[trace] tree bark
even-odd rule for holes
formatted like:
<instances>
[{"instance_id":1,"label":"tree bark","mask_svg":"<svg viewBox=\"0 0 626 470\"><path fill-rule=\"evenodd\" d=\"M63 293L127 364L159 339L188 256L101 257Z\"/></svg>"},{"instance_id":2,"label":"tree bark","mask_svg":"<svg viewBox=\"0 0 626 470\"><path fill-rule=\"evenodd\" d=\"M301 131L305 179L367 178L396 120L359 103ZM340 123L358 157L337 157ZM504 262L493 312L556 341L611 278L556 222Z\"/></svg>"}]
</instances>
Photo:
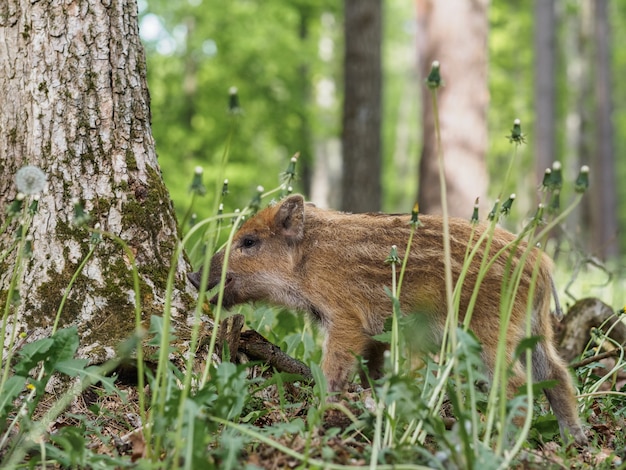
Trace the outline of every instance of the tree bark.
<instances>
[{"instance_id":1,"label":"tree bark","mask_svg":"<svg viewBox=\"0 0 626 470\"><path fill-rule=\"evenodd\" d=\"M488 99L487 76L487 0L449 0L444 2L435 0L417 0L419 67L424 82L435 59L440 62L444 86L438 90L438 105L449 212L450 216L470 217L476 197L480 198L483 216L488 205L486 198L488 179L485 157L487 146L487 109ZM442 213L441 207L435 126L431 91L423 84L423 146L420 164L418 199L421 211L428 213Z\"/></svg>"},{"instance_id":2,"label":"tree bark","mask_svg":"<svg viewBox=\"0 0 626 470\"><path fill-rule=\"evenodd\" d=\"M343 130L342 141L343 162L342 179L342 210L357 212L379 211L381 206L381 100L382 75L381 52L382 28L382 0L345 0L345 40Z\"/></svg>"},{"instance_id":3,"label":"tree bark","mask_svg":"<svg viewBox=\"0 0 626 470\"><path fill-rule=\"evenodd\" d=\"M563 13L564 21L563 56L568 58L566 64L565 81L561 84L567 87L571 97L568 101L566 114L562 120L566 126L564 154L570 156L565 161L564 174L576 174L582 165L590 165L588 157L593 151L589 131L592 127L593 118L590 114L589 98L592 94L592 70L586 64L590 55L589 50L591 43L591 21L590 6L588 1L582 1L577 9L566 9ZM588 194L579 206L575 208L565 222L568 233L578 233L581 240L581 246L587 243L587 231L580 228L588 225Z\"/></svg>"},{"instance_id":4,"label":"tree bark","mask_svg":"<svg viewBox=\"0 0 626 470\"><path fill-rule=\"evenodd\" d=\"M534 82L535 116L533 141L535 157L535 165L537 182L541 182L546 168L551 168L556 155L555 136L555 69L556 55L555 32L555 15L554 0L536 0L534 10L534 49L535 57L534 61L535 73Z\"/></svg>"},{"instance_id":5,"label":"tree bark","mask_svg":"<svg viewBox=\"0 0 626 470\"><path fill-rule=\"evenodd\" d=\"M33 339L49 334L63 295L79 265L90 249L88 230L73 225L73 198L80 199L91 217L91 225L99 223L102 229L125 240L136 258L140 280L142 318L147 321L151 315L163 313L167 276L179 239L172 205L161 178L152 136L144 54L138 35L137 5L135 0L32 2L28 0L5 0L0 8L0 94L4 97L0 113L0 132L9 138L0 140L0 207L4 208L16 197L15 172L24 165L36 165L47 174L47 189L42 195L30 228L33 246L32 257L26 261L17 287L21 301L12 307L10 317L16 322L8 327L25 331ZM120 246L105 236L75 282L60 316L60 327L77 325L81 336L80 354L97 363L114 355L114 348L134 331L134 301L131 265ZM177 261L172 311L175 322L185 319L193 298L186 293L186 264L181 255ZM4 308L16 258L13 251L0 265L0 304ZM10 247L17 225L0 234L0 251Z\"/></svg>"},{"instance_id":6,"label":"tree bark","mask_svg":"<svg viewBox=\"0 0 626 470\"><path fill-rule=\"evenodd\" d=\"M590 193L591 205L591 229L592 245L589 249L604 260L618 257L618 251L617 194L615 171L615 162L613 138L614 136L612 118L613 111L612 100L611 65L610 42L611 32L607 0L597 0L592 2L594 23L594 44L595 48L592 67L595 73L594 81L595 103L595 151L591 155L591 189Z\"/></svg>"}]
</instances>

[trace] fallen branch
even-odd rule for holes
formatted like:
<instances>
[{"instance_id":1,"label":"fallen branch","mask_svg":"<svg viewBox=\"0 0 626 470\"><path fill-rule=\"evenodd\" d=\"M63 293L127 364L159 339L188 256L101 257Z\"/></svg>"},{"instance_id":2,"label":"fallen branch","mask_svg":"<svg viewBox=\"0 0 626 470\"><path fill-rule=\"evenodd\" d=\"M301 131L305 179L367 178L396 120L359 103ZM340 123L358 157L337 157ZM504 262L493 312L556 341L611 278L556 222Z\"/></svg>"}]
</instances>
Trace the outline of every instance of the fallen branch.
<instances>
[{"instance_id":1,"label":"fallen branch","mask_svg":"<svg viewBox=\"0 0 626 470\"><path fill-rule=\"evenodd\" d=\"M312 380L312 374L309 368L305 364L298 360L293 358L285 353L277 346L267 340L257 332L253 330L241 331L239 346L239 351L244 353L252 359L261 360L279 371L294 374L299 374L308 380Z\"/></svg>"},{"instance_id":2,"label":"fallen branch","mask_svg":"<svg viewBox=\"0 0 626 470\"><path fill-rule=\"evenodd\" d=\"M578 361L574 363L570 364L570 367L574 369L580 368L592 363L597 362L604 359L612 357L616 357L620 355L621 351L618 349L613 349L600 354L595 355L585 359Z\"/></svg>"}]
</instances>

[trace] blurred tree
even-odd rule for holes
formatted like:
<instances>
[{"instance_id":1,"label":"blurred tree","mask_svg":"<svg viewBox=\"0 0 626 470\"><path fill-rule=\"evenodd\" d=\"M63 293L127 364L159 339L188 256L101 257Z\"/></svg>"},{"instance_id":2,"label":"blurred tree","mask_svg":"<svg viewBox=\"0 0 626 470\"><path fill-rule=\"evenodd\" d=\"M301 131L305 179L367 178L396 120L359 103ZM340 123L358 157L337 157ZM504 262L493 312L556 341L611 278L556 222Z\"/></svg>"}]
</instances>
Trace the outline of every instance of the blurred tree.
<instances>
[{"instance_id":1,"label":"blurred tree","mask_svg":"<svg viewBox=\"0 0 626 470\"><path fill-rule=\"evenodd\" d=\"M595 73L592 66L594 45L593 34L593 14L592 1L581 1L576 5L564 10L557 10L557 23L561 23L561 33L557 38L557 45L561 52L556 66L557 76L557 101L562 103L562 109L557 108L554 120L566 125L555 125L556 138L562 133L564 142L561 149L558 142L554 159L563 162L567 174L576 174L582 165L591 165L591 175L596 172L589 158L595 151L594 124L594 85ZM589 215L589 205L594 189L593 184L589 192L565 223L568 233L576 236L568 237L578 249L590 254L597 254L595 250L589 251L590 224ZM564 184L563 191L565 201L571 192L571 188ZM560 240L566 240L561 235Z\"/></svg>"},{"instance_id":2,"label":"blurred tree","mask_svg":"<svg viewBox=\"0 0 626 470\"><path fill-rule=\"evenodd\" d=\"M381 115L382 77L381 47L382 37L382 0L344 0L345 30L344 79L344 95L342 149L343 158L342 181L342 210L357 212L380 211L382 198L381 181L382 160L381 155Z\"/></svg>"},{"instance_id":3,"label":"blurred tree","mask_svg":"<svg viewBox=\"0 0 626 470\"><path fill-rule=\"evenodd\" d=\"M534 24L527 24L529 16L522 14L514 6L501 3L491 7L492 28L490 65L491 85L491 116L491 125L501 120L500 116L524 113L531 85L535 87L535 113L527 117L525 122L534 122L528 140L535 150L532 155L535 164L531 182L527 158L520 162L518 187L532 190L531 205L535 205L542 195L536 195L535 189L544 170L557 160L563 163L566 177L571 178L583 164L591 166L592 184L589 194L583 199L581 210L569 217L566 223L570 238L587 252L605 257L604 247L611 244L617 247L618 216L626 221L626 214L617 203L620 186L616 188L615 183L626 169L626 165L612 157L601 160L600 155L614 155L622 139L612 133L620 117L612 112L613 103L625 101L618 88L611 87L611 77L621 76L618 70L612 71L619 56L618 49L610 50L611 44L618 44L620 39L612 37L614 31L622 34L625 16L621 4L608 2L605 25L598 19L597 12L603 7L594 0L566 4L556 3L550 8L551 1L535 2ZM523 45L533 32L535 43L534 54L530 55ZM562 192L562 201L567 201L574 189L566 182ZM517 205L518 210L522 215L534 209L525 205ZM536 72L531 78L526 71L533 60ZM491 162L497 162L502 157L491 151ZM553 32L548 36L548 23L553 23ZM497 167L492 163L491 172L496 173ZM550 99L550 87L554 91Z\"/></svg>"},{"instance_id":4,"label":"blurred tree","mask_svg":"<svg viewBox=\"0 0 626 470\"><path fill-rule=\"evenodd\" d=\"M615 259L619 252L618 222L620 214L618 199L617 176L621 167L615 159L615 145L613 103L618 95L612 85L612 71L613 67L611 45L612 30L608 3L600 1L586 0L564 13L566 25L563 42L564 60L567 73L562 82L564 90L570 95L567 108L567 128L564 158L570 157L570 166L590 165L590 191L583 200L582 207L567 223L569 231L578 235L579 244L586 252L607 260Z\"/></svg>"},{"instance_id":5,"label":"blurred tree","mask_svg":"<svg viewBox=\"0 0 626 470\"><path fill-rule=\"evenodd\" d=\"M591 2L593 14L594 47L592 63L595 104L595 132L594 149L589 156L591 171L591 186L588 215L591 234L589 250L604 259L616 258L619 246L617 216L618 208L616 190L614 144L612 91L611 72L611 28L608 9L609 2L605 0L595 0Z\"/></svg>"},{"instance_id":6,"label":"blurred tree","mask_svg":"<svg viewBox=\"0 0 626 470\"><path fill-rule=\"evenodd\" d=\"M483 208L487 207L486 194L488 178L485 159L487 148L487 107L489 96L487 86L487 37L488 33L487 10L487 0L449 0L444 2L435 0L416 0L418 15L418 45L420 64L419 68L423 78L427 77L434 59L440 61L444 86L438 90L439 120L448 194L449 213L453 216L470 217L476 196L480 198ZM423 146L420 165L418 199L421 211L431 213L441 212L440 190L439 186L436 136L431 94L430 90L423 85Z\"/></svg>"},{"instance_id":7,"label":"blurred tree","mask_svg":"<svg viewBox=\"0 0 626 470\"><path fill-rule=\"evenodd\" d=\"M624 108L626 101L626 87L620 85L624 75L626 75L626 48L620 46L626 42L626 2L609 2L609 15L611 26L611 46L612 83L616 84L612 88L612 97L614 110L613 119L615 136L614 141L615 167L614 178L619 182L626 180L626 158L618 156L626 154L626 113L616 111ZM626 204L621 203L626 200L626 185L617 183L616 194L618 205L617 209L618 221L618 228L622 234L626 228ZM626 253L626 237L622 235L619 238L619 248L622 255Z\"/></svg>"},{"instance_id":8,"label":"blurred tree","mask_svg":"<svg viewBox=\"0 0 626 470\"><path fill-rule=\"evenodd\" d=\"M34 199L27 194L41 191L47 174L47 191L42 193L31 221L25 210L18 213L0 232L0 295L6 320L17 319L6 332L25 331L32 340L49 334L69 281L92 248L96 248L73 285L61 314L59 328L77 324L81 337L80 352L99 362L113 355L115 347L134 331L135 303L130 261L123 249L106 236L95 246L88 231L73 224L73 199L79 199L90 213L91 223L123 239L135 255L140 278L142 318L163 312L167 276L178 242L174 212L157 163L151 130L144 52L138 35L137 6L134 0L107 3L82 1L67 3L16 1L10 9L0 7L0 92L4 98L0 114L0 127L7 138L0 141L0 206L3 212L19 191L27 195L26 205ZM179 257L172 309L175 318L185 319L193 299L185 294L187 265ZM16 178L16 172L27 164L43 169ZM15 249L27 234L32 238L28 252ZM17 290L7 298L12 285Z\"/></svg>"},{"instance_id":9,"label":"blurred tree","mask_svg":"<svg viewBox=\"0 0 626 470\"><path fill-rule=\"evenodd\" d=\"M534 108L535 112L534 133L532 141L534 149L536 174L537 181L541 181L546 168L550 168L556 156L555 113L555 95L556 79L555 74L556 52L556 24L554 0L539 0L534 2Z\"/></svg>"}]
</instances>

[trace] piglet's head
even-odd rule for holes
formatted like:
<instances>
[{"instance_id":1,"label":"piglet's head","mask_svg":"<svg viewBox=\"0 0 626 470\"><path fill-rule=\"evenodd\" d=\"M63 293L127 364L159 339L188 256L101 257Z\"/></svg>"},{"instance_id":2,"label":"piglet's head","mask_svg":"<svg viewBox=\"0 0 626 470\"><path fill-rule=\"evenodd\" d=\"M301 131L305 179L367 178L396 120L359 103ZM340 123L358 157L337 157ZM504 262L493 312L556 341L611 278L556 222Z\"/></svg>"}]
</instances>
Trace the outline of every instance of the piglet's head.
<instances>
[{"instance_id":1,"label":"piglet's head","mask_svg":"<svg viewBox=\"0 0 626 470\"><path fill-rule=\"evenodd\" d=\"M292 195L280 202L261 211L245 222L235 235L227 262L223 294L223 305L227 308L234 305L250 301L265 300L280 304L284 304L284 296L295 289L293 272L297 261L297 252L304 238L304 198L299 195ZM212 289L220 283L225 262L225 249L212 256L207 289ZM202 271L187 274L193 285L198 288L201 282ZM217 303L219 294L210 299L212 303Z\"/></svg>"}]
</instances>

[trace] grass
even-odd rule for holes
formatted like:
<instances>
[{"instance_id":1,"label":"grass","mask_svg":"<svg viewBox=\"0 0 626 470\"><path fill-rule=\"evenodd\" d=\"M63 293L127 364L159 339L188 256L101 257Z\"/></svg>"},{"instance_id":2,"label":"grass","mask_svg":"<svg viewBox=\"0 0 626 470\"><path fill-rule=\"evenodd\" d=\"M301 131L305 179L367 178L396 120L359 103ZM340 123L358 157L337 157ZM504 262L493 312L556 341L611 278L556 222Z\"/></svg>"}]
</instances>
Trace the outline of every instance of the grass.
<instances>
[{"instance_id":1,"label":"grass","mask_svg":"<svg viewBox=\"0 0 626 470\"><path fill-rule=\"evenodd\" d=\"M385 376L369 390L352 391L347 402L327 404L325 382L319 366L321 334L302 317L281 309L247 305L236 308L247 318L247 323L291 355L310 364L315 383L267 369L263 364L236 364L218 359L216 327L205 342L202 337L204 302L198 302L190 339L190 353L184 362L171 362L169 353L176 332L171 327L169 311L175 266L168 280L168 296L163 316L153 317L149 331L144 334L139 324L118 358L100 366L88 366L85 360L75 358L79 340L75 329L55 330L51 337L24 345L14 334L3 358L0 388L0 467L5 468L39 467L86 468L281 468L286 467L344 469L495 468L523 467L537 461L553 467L609 468L622 458L626 440L620 430L625 424L626 395L621 381L604 379L597 363L577 370L582 418L593 428L591 449L582 453L570 446L551 446L547 443L559 440L557 423L530 383L522 395L508 401L503 385L509 373L503 347L491 388L487 387L478 341L465 324L458 328L458 291L453 284L447 285L450 310L446 339L436 359L427 355L418 363L410 344L422 326L414 317L401 315L398 300L407 259L400 259L390 246L388 294L394 305L388 332L381 337L392 345ZM267 192L260 188L252 195L249 205L237 213L223 214L220 203L227 195L222 174L215 176L215 216L183 228L186 234L172 260L185 248L207 274L211 256L223 240L226 251L240 222L266 202L286 195L295 176L296 159L290 161L280 186ZM11 285L14 290L30 246L25 235L0 254L3 261L13 249L18 254ZM549 230L540 207L522 234L534 243ZM22 234L27 234L33 207L22 203L13 214ZM7 332L12 320L10 291L3 313L2 333ZM192 187L194 201L206 191L199 172L195 172ZM119 366L135 351L135 367L125 380ZM54 380L66 383L65 391L57 397L45 391ZM514 273L502 286L513 298L520 273ZM216 326L225 315L219 303L211 312ZM91 229L93 245L108 235L95 227ZM577 200L553 217L552 226L565 217ZM625 368L622 354L613 366L610 377ZM602 297L615 300L620 294L602 287ZM156 347L155 355L144 354L141 343ZM503 301L502 318L506 319L513 305ZM114 238L132 262L132 254L122 240ZM495 205L492 228L502 213L501 206ZM138 282L134 282L138 313L141 308ZM614 280L611 285L616 290L624 288L624 279ZM518 414L525 418L521 428L511 423ZM416 207L412 233L420 228ZM530 354L531 341L517 354ZM580 277L575 292L587 289ZM467 263L477 253L468 246ZM553 180L549 189L553 193L560 182ZM183 222L193 221L191 207ZM225 169L228 157L228 144L222 161ZM561 268L556 279L568 277ZM14 227L7 221L1 230ZM81 264L72 279L80 275ZM204 287L198 297L205 299ZM490 267L485 260L483 273Z\"/></svg>"}]
</instances>

